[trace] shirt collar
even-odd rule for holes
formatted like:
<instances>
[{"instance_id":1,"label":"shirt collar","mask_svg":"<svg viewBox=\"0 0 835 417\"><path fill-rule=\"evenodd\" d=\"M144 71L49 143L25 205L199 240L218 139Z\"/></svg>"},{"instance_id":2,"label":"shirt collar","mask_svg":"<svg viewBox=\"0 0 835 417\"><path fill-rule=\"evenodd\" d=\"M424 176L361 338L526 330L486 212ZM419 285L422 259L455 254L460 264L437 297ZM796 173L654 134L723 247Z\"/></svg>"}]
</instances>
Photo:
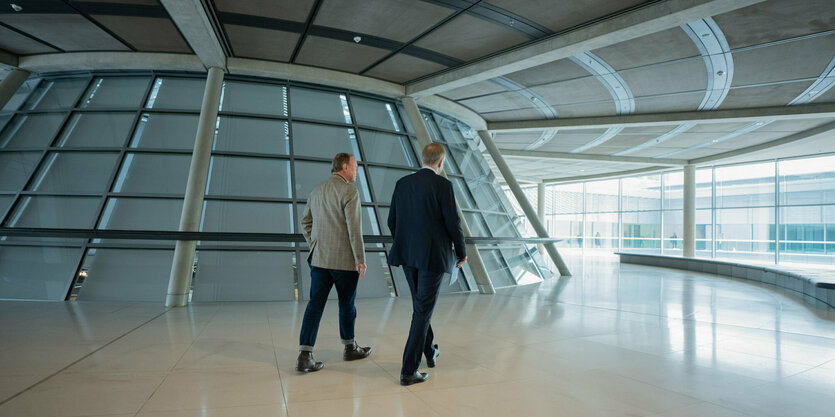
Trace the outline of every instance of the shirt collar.
<instances>
[{"instance_id":1,"label":"shirt collar","mask_svg":"<svg viewBox=\"0 0 835 417\"><path fill-rule=\"evenodd\" d=\"M334 176L338 178L343 181L343 182L348 183L348 181L340 175L336 173L333 173L332 176Z\"/></svg>"},{"instance_id":2,"label":"shirt collar","mask_svg":"<svg viewBox=\"0 0 835 417\"><path fill-rule=\"evenodd\" d=\"M420 169L427 169L431 171L437 175L439 175L437 171L433 168L426 166L424 166Z\"/></svg>"}]
</instances>

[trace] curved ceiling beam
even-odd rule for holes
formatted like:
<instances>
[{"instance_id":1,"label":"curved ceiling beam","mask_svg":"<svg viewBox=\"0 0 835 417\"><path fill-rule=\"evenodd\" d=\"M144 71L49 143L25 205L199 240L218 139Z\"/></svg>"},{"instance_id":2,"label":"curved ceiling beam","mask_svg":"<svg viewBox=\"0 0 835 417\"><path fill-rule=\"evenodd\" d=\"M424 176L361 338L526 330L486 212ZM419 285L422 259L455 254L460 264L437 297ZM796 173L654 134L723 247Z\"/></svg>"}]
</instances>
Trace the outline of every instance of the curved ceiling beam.
<instances>
[{"instance_id":1,"label":"curved ceiling beam","mask_svg":"<svg viewBox=\"0 0 835 417\"><path fill-rule=\"evenodd\" d=\"M589 161L598 161L624 163L631 164L656 165L683 166L687 164L687 160L679 159L657 159L646 157L622 157L607 155L554 152L507 150L501 150L502 155L506 157L513 157L543 159L572 160Z\"/></svg>"},{"instance_id":2,"label":"curved ceiling beam","mask_svg":"<svg viewBox=\"0 0 835 417\"><path fill-rule=\"evenodd\" d=\"M227 55L222 46L217 30L209 17L202 1L198 0L159 0L162 4L184 37L206 68L215 67L226 69L226 61Z\"/></svg>"},{"instance_id":3,"label":"curved ceiling beam","mask_svg":"<svg viewBox=\"0 0 835 417\"><path fill-rule=\"evenodd\" d=\"M615 103L616 109L616 114L621 115L634 113L635 107L635 103L634 96L623 78L609 65L601 58L590 52L584 52L571 57L571 60L585 69L604 85L610 93ZM571 153L578 153L600 145L606 142L614 137L622 131L624 127L610 127L602 134L597 138L584 145L572 150Z\"/></svg>"},{"instance_id":4,"label":"curved ceiling beam","mask_svg":"<svg viewBox=\"0 0 835 417\"><path fill-rule=\"evenodd\" d=\"M705 95L697 110L714 110L723 102L730 90L734 73L733 59L730 47L723 33L713 19L709 17L680 26L697 47L704 61L707 74L707 86ZM658 137L626 150L613 154L620 156L636 152L657 145L673 138L695 126L692 122L680 125L668 132Z\"/></svg>"},{"instance_id":5,"label":"curved ceiling beam","mask_svg":"<svg viewBox=\"0 0 835 417\"><path fill-rule=\"evenodd\" d=\"M434 94L541 65L588 51L594 50L679 26L684 22L692 21L728 12L762 2L764 0L667 0L649 3L645 6L608 19L565 32L555 34L521 47L516 48L448 70L408 83L406 89L407 94L411 96L420 96Z\"/></svg>"},{"instance_id":6,"label":"curved ceiling beam","mask_svg":"<svg viewBox=\"0 0 835 417\"><path fill-rule=\"evenodd\" d=\"M522 85L506 77L498 77L490 80L492 82L503 87L509 91L516 94L533 105L534 108L546 119L554 119L558 117L557 113L547 102L544 97ZM537 140L525 147L526 150L530 150L535 149L551 141L557 132L557 129L545 129Z\"/></svg>"}]
</instances>

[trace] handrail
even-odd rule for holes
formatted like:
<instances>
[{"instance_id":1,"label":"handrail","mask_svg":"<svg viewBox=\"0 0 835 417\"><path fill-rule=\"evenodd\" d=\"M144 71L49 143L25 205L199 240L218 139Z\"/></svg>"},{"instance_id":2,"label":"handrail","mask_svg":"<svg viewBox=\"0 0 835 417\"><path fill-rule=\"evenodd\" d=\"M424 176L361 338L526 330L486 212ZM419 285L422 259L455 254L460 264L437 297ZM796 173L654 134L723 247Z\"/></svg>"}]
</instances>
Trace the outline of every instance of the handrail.
<instances>
[{"instance_id":1,"label":"handrail","mask_svg":"<svg viewBox=\"0 0 835 417\"><path fill-rule=\"evenodd\" d=\"M0 236L63 238L90 239L124 239L147 240L189 240L212 241L286 242L305 242L303 235L299 233L264 233L242 232L195 232L144 230L111 230L48 228L13 228L1 227ZM467 237L464 241L469 244L524 243L530 244L562 242L565 239L541 238L506 237ZM364 243L393 243L393 237L389 235L363 235Z\"/></svg>"}]
</instances>

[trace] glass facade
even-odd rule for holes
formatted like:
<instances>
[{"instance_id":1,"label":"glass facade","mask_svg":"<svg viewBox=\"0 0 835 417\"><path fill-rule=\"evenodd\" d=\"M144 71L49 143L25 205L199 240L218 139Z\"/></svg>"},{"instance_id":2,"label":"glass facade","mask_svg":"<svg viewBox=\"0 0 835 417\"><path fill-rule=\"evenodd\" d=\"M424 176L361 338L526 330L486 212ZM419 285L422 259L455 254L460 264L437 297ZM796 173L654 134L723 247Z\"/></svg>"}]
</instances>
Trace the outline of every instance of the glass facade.
<instances>
[{"instance_id":1,"label":"glass facade","mask_svg":"<svg viewBox=\"0 0 835 417\"><path fill-rule=\"evenodd\" d=\"M205 81L204 75L135 73L127 74L58 75L28 80L0 113L0 221L3 227L167 231L178 229ZM357 184L363 204L363 234L385 235L390 196L397 179L419 169L420 150L410 124L396 101L341 90L282 81L227 76L223 83L200 228L204 232L299 233L298 221L311 188L330 176L330 160L339 151L354 153L360 165ZM59 300L164 300L175 242L169 240L84 239L0 236L0 298ZM192 290L192 301L271 300L307 299L306 245L292 242L259 242L199 241ZM424 109L422 115L436 141L443 143L450 153L446 168L474 236L520 236L517 222L511 221L510 206L478 149L478 137L470 126ZM479 245L479 250L488 260L497 287L543 279L531 247L516 243ZM390 296L409 293L401 270L387 266L385 244L367 244L368 273L360 285L359 296ZM452 286L442 285L442 292L471 290L464 278Z\"/></svg>"},{"instance_id":2,"label":"glass facade","mask_svg":"<svg viewBox=\"0 0 835 417\"><path fill-rule=\"evenodd\" d=\"M771 161L701 168L696 170L696 256L767 262L835 265L835 154ZM655 253L682 255L683 215L683 171L675 170L656 174L594 181L548 185L546 189L546 225L552 237L560 239L558 247L591 250ZM536 203L536 187L526 187L525 191L532 204ZM517 208L519 219L525 218Z\"/></svg>"}]
</instances>

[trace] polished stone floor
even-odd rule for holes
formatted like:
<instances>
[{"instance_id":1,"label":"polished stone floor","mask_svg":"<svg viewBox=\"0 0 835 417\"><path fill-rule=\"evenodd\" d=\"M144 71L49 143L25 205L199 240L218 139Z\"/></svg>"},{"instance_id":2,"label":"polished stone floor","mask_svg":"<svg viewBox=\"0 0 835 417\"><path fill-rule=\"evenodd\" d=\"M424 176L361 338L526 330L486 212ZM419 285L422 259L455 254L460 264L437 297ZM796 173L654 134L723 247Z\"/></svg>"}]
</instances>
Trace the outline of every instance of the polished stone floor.
<instances>
[{"instance_id":1,"label":"polished stone floor","mask_svg":"<svg viewBox=\"0 0 835 417\"><path fill-rule=\"evenodd\" d=\"M403 388L397 382L411 308L409 299L367 299L358 301L357 339L375 349L369 361L342 362L335 301L328 306L320 331L315 355L326 363L323 371L300 376L293 369L304 302L198 304L168 311L153 303L66 303L0 302L0 416L221 416L228 417L295 416L832 416L835 402L835 310L770 287L704 274L617 263L616 257L569 257L574 276L501 291L495 295L445 295L440 298L433 323L442 352L428 382Z\"/></svg>"}]
</instances>

